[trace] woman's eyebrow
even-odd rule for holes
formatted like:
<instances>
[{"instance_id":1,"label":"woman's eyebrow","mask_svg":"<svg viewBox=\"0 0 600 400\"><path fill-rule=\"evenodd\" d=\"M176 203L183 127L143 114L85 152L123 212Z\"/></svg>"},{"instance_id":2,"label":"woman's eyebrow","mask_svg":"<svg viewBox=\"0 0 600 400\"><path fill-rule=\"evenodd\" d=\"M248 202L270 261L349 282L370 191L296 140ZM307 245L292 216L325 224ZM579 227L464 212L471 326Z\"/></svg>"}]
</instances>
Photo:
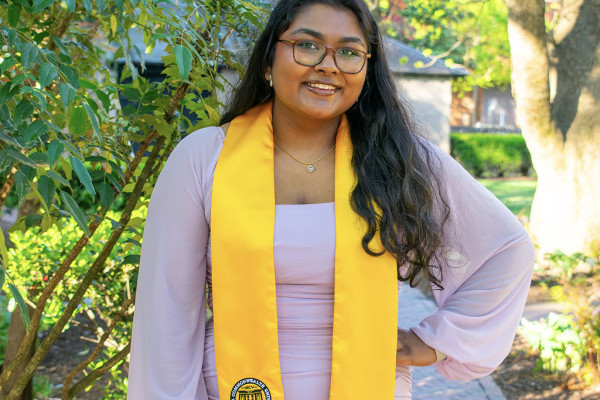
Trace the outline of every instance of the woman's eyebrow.
<instances>
[{"instance_id":1,"label":"woman's eyebrow","mask_svg":"<svg viewBox=\"0 0 600 400\"><path fill-rule=\"evenodd\" d=\"M307 34L316 38L322 41L326 40L322 33L313 30L309 28L299 28L292 32L291 31L291 35L302 33ZM366 47L366 46L361 38L353 36L345 37L340 38L339 43L356 43Z\"/></svg>"}]
</instances>

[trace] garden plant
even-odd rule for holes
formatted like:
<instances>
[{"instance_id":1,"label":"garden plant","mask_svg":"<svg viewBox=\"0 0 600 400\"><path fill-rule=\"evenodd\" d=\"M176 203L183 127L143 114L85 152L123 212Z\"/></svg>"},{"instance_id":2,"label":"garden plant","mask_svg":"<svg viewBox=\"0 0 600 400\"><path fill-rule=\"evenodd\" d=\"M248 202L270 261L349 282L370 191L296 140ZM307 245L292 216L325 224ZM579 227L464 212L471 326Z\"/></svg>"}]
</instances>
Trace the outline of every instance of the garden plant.
<instances>
[{"instance_id":1,"label":"garden plant","mask_svg":"<svg viewBox=\"0 0 600 400\"><path fill-rule=\"evenodd\" d=\"M91 385L106 372L119 373L116 367L127 358L143 221L151 189L168 155L182 137L201 127L218 123L221 104L216 94L227 89L228 83L219 72L223 68L242 70L230 42L246 49L262 23L263 7L248 0L199 0L179 3L129 0L0 0L0 206L19 208L19 218L9 235L10 242L0 233L0 286L21 316L25 329L11 353L15 358L5 360L0 378L0 398L18 399L52 345L73 321L84 321L97 336L97 347L65 379L61 398L70 399ZM163 47L162 80L158 82L145 78L145 54ZM121 398L125 387L116 387L107 398ZM134 30L144 39L141 48L131 41ZM42 341L35 343L41 329L48 330ZM0 347L12 342L2 335ZM0 295L0 305L7 302Z\"/></svg>"},{"instance_id":2,"label":"garden plant","mask_svg":"<svg viewBox=\"0 0 600 400\"><path fill-rule=\"evenodd\" d=\"M550 266L543 269L548 275L544 283L548 288L552 298L563 306L565 313L561 314L552 313L544 320L531 322L524 319L520 330L534 351L539 352L538 369L560 374L570 373L575 375L583 382L590 384L600 384L600 261L580 253L568 254L558 251L545 255Z\"/></svg>"}]
</instances>

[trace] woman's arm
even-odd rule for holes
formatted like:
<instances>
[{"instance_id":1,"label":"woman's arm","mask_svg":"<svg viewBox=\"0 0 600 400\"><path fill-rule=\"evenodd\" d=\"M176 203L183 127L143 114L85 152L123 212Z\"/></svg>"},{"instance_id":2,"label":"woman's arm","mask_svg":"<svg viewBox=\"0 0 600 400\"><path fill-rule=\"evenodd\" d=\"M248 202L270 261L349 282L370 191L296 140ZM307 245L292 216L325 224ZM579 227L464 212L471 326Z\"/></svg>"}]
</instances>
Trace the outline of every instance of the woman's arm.
<instances>
[{"instance_id":1,"label":"woman's arm","mask_svg":"<svg viewBox=\"0 0 600 400\"><path fill-rule=\"evenodd\" d=\"M145 226L136 298L129 378L128 400L207 399L202 374L204 349L206 293L206 253L209 234L209 228L204 211L205 181L204 172L205 164L213 158L221 144L217 137L216 128L207 128L184 139L174 150L163 169L152 194Z\"/></svg>"},{"instance_id":2,"label":"woman's arm","mask_svg":"<svg viewBox=\"0 0 600 400\"><path fill-rule=\"evenodd\" d=\"M534 249L526 231L514 216L486 189L477 182L457 163L447 155L438 150L443 172L442 191L450 208L450 219L444 230L444 246L441 250L444 290L432 290L440 310L410 329L425 344L446 354L447 358L435 364L439 372L451 379L472 379L489 374L498 366L509 352L522 314L531 280L534 260Z\"/></svg>"}]
</instances>

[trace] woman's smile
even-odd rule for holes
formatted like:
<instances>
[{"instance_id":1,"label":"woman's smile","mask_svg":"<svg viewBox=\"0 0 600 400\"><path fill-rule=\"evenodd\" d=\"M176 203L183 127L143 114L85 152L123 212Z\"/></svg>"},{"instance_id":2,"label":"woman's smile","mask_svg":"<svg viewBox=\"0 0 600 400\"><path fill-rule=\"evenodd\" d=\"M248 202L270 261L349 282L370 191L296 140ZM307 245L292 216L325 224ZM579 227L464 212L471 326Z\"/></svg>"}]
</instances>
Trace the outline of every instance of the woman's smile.
<instances>
[{"instance_id":1,"label":"woman's smile","mask_svg":"<svg viewBox=\"0 0 600 400\"><path fill-rule=\"evenodd\" d=\"M304 84L309 91L320 96L329 96L335 94L339 89L339 87L335 85L327 83L316 82L305 82Z\"/></svg>"}]
</instances>

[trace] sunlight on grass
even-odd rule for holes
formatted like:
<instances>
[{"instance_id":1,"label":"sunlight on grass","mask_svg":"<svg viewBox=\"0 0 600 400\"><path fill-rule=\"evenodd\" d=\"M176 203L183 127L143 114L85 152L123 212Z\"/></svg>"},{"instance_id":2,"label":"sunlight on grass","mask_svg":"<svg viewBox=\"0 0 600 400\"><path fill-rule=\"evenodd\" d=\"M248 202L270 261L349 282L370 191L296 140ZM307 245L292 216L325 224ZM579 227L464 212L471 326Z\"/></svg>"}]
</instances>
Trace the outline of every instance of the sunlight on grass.
<instances>
[{"instance_id":1,"label":"sunlight on grass","mask_svg":"<svg viewBox=\"0 0 600 400\"><path fill-rule=\"evenodd\" d=\"M537 180L507 179L479 179L479 182L485 186L516 215L521 214L530 217L531 205L537 184Z\"/></svg>"}]
</instances>

